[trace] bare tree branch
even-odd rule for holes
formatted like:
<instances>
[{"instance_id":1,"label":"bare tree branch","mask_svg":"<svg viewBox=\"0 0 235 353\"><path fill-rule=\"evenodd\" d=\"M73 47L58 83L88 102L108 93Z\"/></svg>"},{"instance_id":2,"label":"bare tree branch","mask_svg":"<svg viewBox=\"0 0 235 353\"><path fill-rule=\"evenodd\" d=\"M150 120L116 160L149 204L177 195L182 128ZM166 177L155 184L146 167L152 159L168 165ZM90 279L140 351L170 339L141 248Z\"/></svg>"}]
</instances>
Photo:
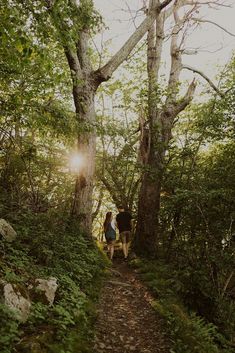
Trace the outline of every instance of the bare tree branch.
<instances>
[{"instance_id":1,"label":"bare tree branch","mask_svg":"<svg viewBox=\"0 0 235 353\"><path fill-rule=\"evenodd\" d=\"M193 98L196 87L196 82L194 78L193 80L189 86L187 91L184 97L176 104L175 109L175 115L177 115L187 107L192 100Z\"/></svg>"},{"instance_id":2,"label":"bare tree branch","mask_svg":"<svg viewBox=\"0 0 235 353\"><path fill-rule=\"evenodd\" d=\"M98 84L103 81L107 80L111 77L113 73L129 55L136 45L153 23L156 17L156 13L159 13L160 9L159 5L157 0L153 0L152 5L150 9L146 18L118 51L106 64L95 72L96 77L98 80Z\"/></svg>"},{"instance_id":3,"label":"bare tree branch","mask_svg":"<svg viewBox=\"0 0 235 353\"><path fill-rule=\"evenodd\" d=\"M197 18L192 18L193 21L198 22L205 23L209 23L214 25L221 29L228 34L234 37L235 37L235 34L227 30L227 29L215 22L210 20L205 20Z\"/></svg>"},{"instance_id":4,"label":"bare tree branch","mask_svg":"<svg viewBox=\"0 0 235 353\"><path fill-rule=\"evenodd\" d=\"M174 10L180 9L182 7L190 5L198 5L198 4L197 0L191 1L193 0L179 0L176 2L170 7L164 11L164 14L166 19L170 17L173 14Z\"/></svg>"},{"instance_id":5,"label":"bare tree branch","mask_svg":"<svg viewBox=\"0 0 235 353\"><path fill-rule=\"evenodd\" d=\"M136 27L137 29L135 22L138 12L139 11L136 11L136 15L135 18L132 14L131 8L130 7L127 1L125 1L125 3L127 7L131 17L131 19L136 30Z\"/></svg>"},{"instance_id":6,"label":"bare tree branch","mask_svg":"<svg viewBox=\"0 0 235 353\"><path fill-rule=\"evenodd\" d=\"M220 97L224 97L224 93L219 90L216 86L211 80L211 79L202 72L201 71L197 69L187 65L183 65L182 69L186 69L196 73L203 77L216 92Z\"/></svg>"},{"instance_id":7,"label":"bare tree branch","mask_svg":"<svg viewBox=\"0 0 235 353\"><path fill-rule=\"evenodd\" d=\"M174 19L175 23L172 31L171 44L170 50L171 60L171 65L169 78L168 83L168 89L170 93L168 96L166 100L166 104L170 104L175 100L177 93L176 87L177 87L181 70L182 68L182 64L181 51L177 43L182 24L182 19L179 18L177 5L175 8L173 12L174 16Z\"/></svg>"},{"instance_id":8,"label":"bare tree branch","mask_svg":"<svg viewBox=\"0 0 235 353\"><path fill-rule=\"evenodd\" d=\"M225 283L221 294L221 298L223 298L227 289L228 286L231 280L234 275L234 271L232 271L227 279Z\"/></svg>"},{"instance_id":9,"label":"bare tree branch","mask_svg":"<svg viewBox=\"0 0 235 353\"><path fill-rule=\"evenodd\" d=\"M117 194L116 191L111 184L107 179L107 178L104 177L104 175L98 174L98 177L100 180L104 185L110 194L112 198L115 205L117 206L122 203L122 201Z\"/></svg>"},{"instance_id":10,"label":"bare tree branch","mask_svg":"<svg viewBox=\"0 0 235 353\"><path fill-rule=\"evenodd\" d=\"M173 0L165 0L161 3L160 8L161 9L162 9L168 6L172 1Z\"/></svg>"}]
</instances>

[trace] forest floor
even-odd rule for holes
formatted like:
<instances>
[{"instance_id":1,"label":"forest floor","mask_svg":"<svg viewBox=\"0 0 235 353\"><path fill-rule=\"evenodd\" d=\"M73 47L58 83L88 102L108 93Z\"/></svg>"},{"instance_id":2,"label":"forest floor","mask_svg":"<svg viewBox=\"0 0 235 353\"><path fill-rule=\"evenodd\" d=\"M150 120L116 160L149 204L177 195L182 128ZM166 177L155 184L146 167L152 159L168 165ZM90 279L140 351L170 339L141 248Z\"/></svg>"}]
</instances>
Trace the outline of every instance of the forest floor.
<instances>
[{"instance_id":1,"label":"forest floor","mask_svg":"<svg viewBox=\"0 0 235 353\"><path fill-rule=\"evenodd\" d=\"M115 259L111 269L111 273L104 284L98 308L98 316L96 326L96 331L94 347L94 353L169 353L170 349L167 340L166 334L164 334L163 322L151 305L153 298L145 286L141 281L137 272L129 267L128 264L119 259Z\"/></svg>"}]
</instances>

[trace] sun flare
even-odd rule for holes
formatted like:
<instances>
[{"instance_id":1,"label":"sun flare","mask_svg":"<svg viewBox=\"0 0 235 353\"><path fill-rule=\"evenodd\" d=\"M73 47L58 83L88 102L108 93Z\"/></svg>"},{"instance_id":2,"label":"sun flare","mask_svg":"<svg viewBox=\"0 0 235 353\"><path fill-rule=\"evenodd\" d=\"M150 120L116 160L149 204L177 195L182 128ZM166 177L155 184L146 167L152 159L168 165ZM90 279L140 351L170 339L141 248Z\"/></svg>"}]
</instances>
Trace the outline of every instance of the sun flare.
<instances>
[{"instance_id":1,"label":"sun flare","mask_svg":"<svg viewBox=\"0 0 235 353\"><path fill-rule=\"evenodd\" d=\"M73 172L79 172L83 166L84 164L84 158L81 154L77 153L76 154L72 154L70 157L69 162L70 170Z\"/></svg>"}]
</instances>

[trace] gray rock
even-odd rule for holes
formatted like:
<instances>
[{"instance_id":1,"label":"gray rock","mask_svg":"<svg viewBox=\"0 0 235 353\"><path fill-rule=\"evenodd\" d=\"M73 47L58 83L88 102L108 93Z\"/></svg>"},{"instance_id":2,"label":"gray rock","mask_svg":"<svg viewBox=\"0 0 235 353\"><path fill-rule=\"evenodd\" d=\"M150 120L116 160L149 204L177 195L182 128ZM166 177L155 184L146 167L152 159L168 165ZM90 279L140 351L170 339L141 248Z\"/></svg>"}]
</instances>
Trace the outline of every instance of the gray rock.
<instances>
[{"instance_id":1,"label":"gray rock","mask_svg":"<svg viewBox=\"0 0 235 353\"><path fill-rule=\"evenodd\" d=\"M54 277L50 277L48 280L42 279L36 279L35 282L39 284L36 285L36 288L44 293L46 299L50 306L53 304L55 296L56 291L58 286L57 281L58 280Z\"/></svg>"},{"instance_id":2,"label":"gray rock","mask_svg":"<svg viewBox=\"0 0 235 353\"><path fill-rule=\"evenodd\" d=\"M36 279L33 285L31 283L27 288L19 284L14 284L8 283L4 281L0 281L0 295L3 299L4 304L10 308L15 313L15 317L21 322L26 322L30 313L30 309L33 302L41 301L47 304L52 305L54 301L56 291L58 286L56 278L52 277L47 280L45 279Z\"/></svg>"},{"instance_id":3,"label":"gray rock","mask_svg":"<svg viewBox=\"0 0 235 353\"><path fill-rule=\"evenodd\" d=\"M6 305L14 311L16 316L19 321L24 322L26 321L30 313L31 301L23 295L19 288L17 288L17 285L9 284L11 283L6 283L3 288L3 292L5 305Z\"/></svg>"},{"instance_id":4,"label":"gray rock","mask_svg":"<svg viewBox=\"0 0 235 353\"><path fill-rule=\"evenodd\" d=\"M5 220L4 219L0 219L0 233L6 241L10 242L14 240L16 238L17 234L10 224Z\"/></svg>"}]
</instances>

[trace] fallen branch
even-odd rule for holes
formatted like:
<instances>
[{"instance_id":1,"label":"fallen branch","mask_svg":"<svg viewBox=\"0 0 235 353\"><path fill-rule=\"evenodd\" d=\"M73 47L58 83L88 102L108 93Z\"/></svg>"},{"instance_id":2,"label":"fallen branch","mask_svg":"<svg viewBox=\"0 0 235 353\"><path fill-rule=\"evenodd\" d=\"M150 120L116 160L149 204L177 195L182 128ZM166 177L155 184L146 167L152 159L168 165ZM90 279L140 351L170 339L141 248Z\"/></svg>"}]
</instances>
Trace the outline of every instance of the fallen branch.
<instances>
[{"instance_id":1,"label":"fallen branch","mask_svg":"<svg viewBox=\"0 0 235 353\"><path fill-rule=\"evenodd\" d=\"M129 287L131 287L133 286L129 284L124 282L110 280L106 283L108 283L118 285Z\"/></svg>"},{"instance_id":2,"label":"fallen branch","mask_svg":"<svg viewBox=\"0 0 235 353\"><path fill-rule=\"evenodd\" d=\"M115 274L116 276L121 277L122 277L122 274L118 271L114 269L110 268L109 271Z\"/></svg>"}]
</instances>

